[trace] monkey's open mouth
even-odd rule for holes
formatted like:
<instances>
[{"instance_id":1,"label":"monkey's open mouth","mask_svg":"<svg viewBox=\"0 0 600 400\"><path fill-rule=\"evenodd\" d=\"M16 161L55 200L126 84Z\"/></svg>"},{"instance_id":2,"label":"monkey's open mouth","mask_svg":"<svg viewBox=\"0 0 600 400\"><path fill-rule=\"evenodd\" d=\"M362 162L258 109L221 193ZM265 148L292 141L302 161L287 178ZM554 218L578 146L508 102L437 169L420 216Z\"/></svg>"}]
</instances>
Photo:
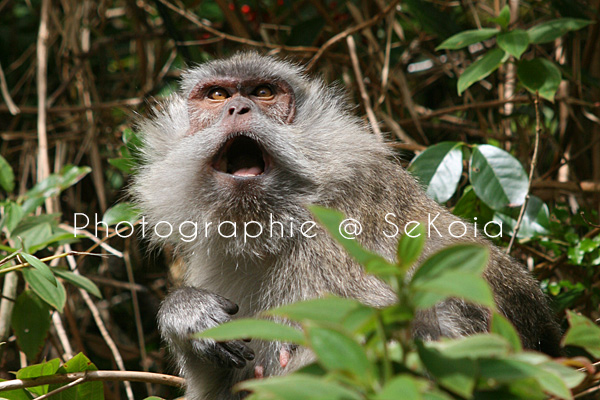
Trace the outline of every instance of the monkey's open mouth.
<instances>
[{"instance_id":1,"label":"monkey's open mouth","mask_svg":"<svg viewBox=\"0 0 600 400\"><path fill-rule=\"evenodd\" d=\"M268 155L264 152L259 144L253 138L243 135L238 135L228 139L218 152L215 158L213 165L214 169L218 171L240 177L253 177L261 175L265 172L268 166Z\"/></svg>"}]
</instances>

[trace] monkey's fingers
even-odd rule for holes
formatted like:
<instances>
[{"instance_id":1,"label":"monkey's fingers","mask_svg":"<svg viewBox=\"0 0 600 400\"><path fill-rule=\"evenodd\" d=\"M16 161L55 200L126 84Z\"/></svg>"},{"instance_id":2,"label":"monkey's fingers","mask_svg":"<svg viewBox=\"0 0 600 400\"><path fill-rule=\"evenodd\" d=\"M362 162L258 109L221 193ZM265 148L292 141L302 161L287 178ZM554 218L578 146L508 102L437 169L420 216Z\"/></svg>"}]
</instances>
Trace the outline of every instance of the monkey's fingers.
<instances>
[{"instance_id":1,"label":"monkey's fingers","mask_svg":"<svg viewBox=\"0 0 600 400\"><path fill-rule=\"evenodd\" d=\"M246 361L250 361L255 358L254 351L242 342L238 341L229 341L225 342L216 342L216 349L221 359L227 363L230 366L237 368L242 368L246 365Z\"/></svg>"}]
</instances>

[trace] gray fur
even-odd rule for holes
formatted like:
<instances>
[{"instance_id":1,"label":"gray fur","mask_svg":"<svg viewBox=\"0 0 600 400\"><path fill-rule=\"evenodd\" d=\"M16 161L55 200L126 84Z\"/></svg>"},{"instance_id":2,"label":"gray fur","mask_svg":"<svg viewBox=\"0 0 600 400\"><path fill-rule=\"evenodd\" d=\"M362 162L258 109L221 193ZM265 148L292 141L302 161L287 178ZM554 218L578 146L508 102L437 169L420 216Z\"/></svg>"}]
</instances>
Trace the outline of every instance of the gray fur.
<instances>
[{"instance_id":1,"label":"gray fur","mask_svg":"<svg viewBox=\"0 0 600 400\"><path fill-rule=\"evenodd\" d=\"M272 307L329 293L355 298L372 306L386 306L396 301L393 292L379 280L367 274L322 230L315 228L316 238L263 235L245 242L241 236L227 239L216 234L215 225L225 220L241 223L252 220L269 226L270 217L285 224L292 218L299 223L313 219L304 205L317 204L334 208L361 222L364 230L359 239L363 245L391 260L395 258L396 238L388 238L381 232L390 230L384 219L386 213L395 213L394 221L399 227L412 220L427 221L428 215L441 214L435 223L440 229L459 219L427 197L412 177L399 166L387 146L378 142L364 123L350 112L342 94L317 80L305 76L300 66L252 53L242 53L225 60L211 62L191 69L183 75L182 90L156 110L154 117L142 120L138 128L143 133L145 162L134 181L133 192L148 221L147 232L159 221L167 221L176 228L185 221L197 221L200 225L198 239L187 244L176 231L167 240L154 236L150 239L159 244L169 241L186 261L185 288L174 290L165 301L158 316L161 333L175 354L176 361L187 381L188 400L238 398L229 391L235 382L254 376L254 365L263 365L266 376L284 373L276 356L282 344L261 342L235 343L229 354L209 341L191 343L186 337L189 332L198 331L230 319L231 302L240 306L236 316L247 317ZM219 184L208 166L222 143L219 118L203 115L202 110L188 110L188 98L198 83L222 77L283 80L294 89L296 116L291 124L256 112L249 134L270 153L276 167L256 181L252 187L238 190ZM519 264L473 231L473 224L466 224L470 230L465 240L484 244L491 248L491 260L485 275L493 288L499 308L516 326L526 347L558 354L559 330L537 284ZM486 310L452 299L418 315L412 331L418 337L433 341L441 336L458 337L488 330L489 314ZM440 238L435 234L427 241L424 256L459 240L447 234ZM307 351L297 348L286 371L295 369L312 359ZM203 119L208 127L198 132L190 132L190 116ZM204 238L204 222L212 222L211 234ZM231 368L232 362L247 363L244 368ZM254 349L254 361L250 357L246 347Z\"/></svg>"}]
</instances>

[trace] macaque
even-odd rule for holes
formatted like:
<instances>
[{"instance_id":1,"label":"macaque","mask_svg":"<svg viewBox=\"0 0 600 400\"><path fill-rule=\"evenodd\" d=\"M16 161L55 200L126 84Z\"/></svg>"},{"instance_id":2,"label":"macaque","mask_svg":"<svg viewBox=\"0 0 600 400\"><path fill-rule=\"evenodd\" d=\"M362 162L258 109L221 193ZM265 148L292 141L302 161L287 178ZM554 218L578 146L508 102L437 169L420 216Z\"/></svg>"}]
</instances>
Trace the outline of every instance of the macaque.
<instances>
[{"instance_id":1,"label":"macaque","mask_svg":"<svg viewBox=\"0 0 600 400\"><path fill-rule=\"evenodd\" d=\"M370 275L318 226L301 225L314 220L305 205L315 204L336 209L360 222L364 230L358 239L363 246L393 261L398 238L382 234L390 228L384 217L389 213L395 214L395 223L400 226L410 221L425 221L438 214L435 224L441 233L427 238L423 258L448 245L464 242L481 243L490 248L490 260L484 276L493 290L498 309L514 324L525 347L555 355L559 354L560 332L542 291L524 267L488 241L467 222L468 233L458 240L447 233L450 223L461 220L426 196L421 187L398 163L388 145L377 140L366 124L354 114L341 91L305 74L299 65L254 53L239 53L228 59L212 61L188 70L182 76L181 89L138 125L143 136L145 161L136 177L132 189L158 244L170 243L185 261L184 285L172 291L164 301L158 314L159 329L187 383L186 399L239 399L230 389L236 382L256 376L279 375L298 368L313 360L308 350L277 343L191 339L191 335L239 317L251 317L272 307L329 294L353 298L369 306L384 307L397 301L394 292L377 277ZM415 337L427 340L459 337L489 330L490 310L451 298L418 315L411 328Z\"/></svg>"}]
</instances>

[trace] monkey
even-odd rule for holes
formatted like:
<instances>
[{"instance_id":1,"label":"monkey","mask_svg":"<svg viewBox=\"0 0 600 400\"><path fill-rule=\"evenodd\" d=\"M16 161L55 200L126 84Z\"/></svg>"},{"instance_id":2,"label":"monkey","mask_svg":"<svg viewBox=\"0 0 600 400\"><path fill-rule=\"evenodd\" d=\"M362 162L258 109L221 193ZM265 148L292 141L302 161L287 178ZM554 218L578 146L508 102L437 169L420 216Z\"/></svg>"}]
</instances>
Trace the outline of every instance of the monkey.
<instances>
[{"instance_id":1,"label":"monkey","mask_svg":"<svg viewBox=\"0 0 600 400\"><path fill-rule=\"evenodd\" d=\"M377 139L365 122L356 115L339 86L325 84L322 79L309 76L301 65L252 52L239 53L228 58L210 61L182 72L181 90L154 109L153 116L139 120L137 129L142 135L143 162L132 183L132 193L154 233L151 240L158 245L169 243L185 261L184 284L167 294L158 313L158 327L186 381L186 399L239 399L243 395L232 393L233 384L257 376L281 375L313 361L311 353L303 348L290 349L279 343L192 339L190 335L240 317L248 317L280 305L330 294L355 299L369 306L384 307L397 301L394 293L383 281L369 274L320 228L300 225L314 219L306 206L312 204L333 208L360 222L363 230L358 239L363 246L393 261L398 238L382 234L388 228L384 216L392 212L399 226L411 221L425 221L438 215L435 224L442 233L452 222L463 221L427 196L418 182L401 166L390 146ZM488 247L491 255L483 275L492 289L498 309L516 328L525 347L557 356L560 352L560 331L543 292L523 266L476 232L471 224L466 224L469 233L460 239L433 232L426 241L421 260L446 246L462 242L480 243ZM419 313L412 325L413 337L425 340L461 337L489 330L490 314L488 310L453 297ZM248 228L242 236L236 229L241 226ZM271 228L269 232L261 231L260 225Z\"/></svg>"}]
</instances>

